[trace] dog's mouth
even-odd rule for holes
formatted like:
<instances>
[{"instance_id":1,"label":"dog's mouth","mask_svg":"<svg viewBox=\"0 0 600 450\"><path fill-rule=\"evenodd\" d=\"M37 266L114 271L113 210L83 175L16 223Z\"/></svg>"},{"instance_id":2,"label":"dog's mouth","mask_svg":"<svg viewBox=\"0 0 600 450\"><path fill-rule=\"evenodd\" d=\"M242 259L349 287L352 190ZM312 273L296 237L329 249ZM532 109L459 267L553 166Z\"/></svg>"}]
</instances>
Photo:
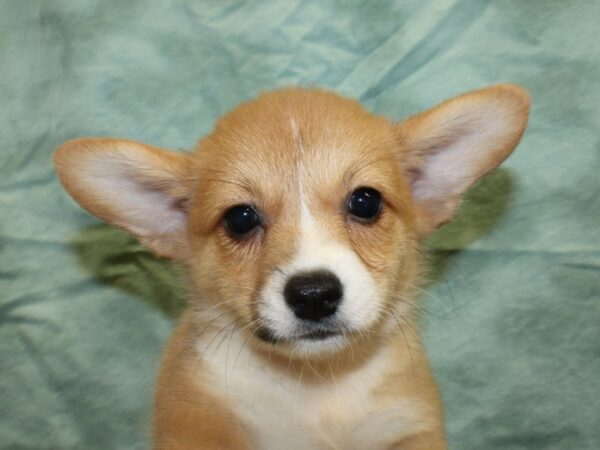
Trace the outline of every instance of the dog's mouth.
<instances>
[{"instance_id":1,"label":"dog's mouth","mask_svg":"<svg viewBox=\"0 0 600 450\"><path fill-rule=\"evenodd\" d=\"M266 327L260 327L255 331L255 335L262 341L272 344L288 343L298 341L322 341L334 337L342 335L342 331L335 328L320 328L304 331L285 338L276 336L273 331Z\"/></svg>"},{"instance_id":2,"label":"dog's mouth","mask_svg":"<svg viewBox=\"0 0 600 450\"><path fill-rule=\"evenodd\" d=\"M334 330L317 330L311 332L300 335L295 339L318 340L322 340L326 339L330 337L337 336L341 334L341 332Z\"/></svg>"}]
</instances>

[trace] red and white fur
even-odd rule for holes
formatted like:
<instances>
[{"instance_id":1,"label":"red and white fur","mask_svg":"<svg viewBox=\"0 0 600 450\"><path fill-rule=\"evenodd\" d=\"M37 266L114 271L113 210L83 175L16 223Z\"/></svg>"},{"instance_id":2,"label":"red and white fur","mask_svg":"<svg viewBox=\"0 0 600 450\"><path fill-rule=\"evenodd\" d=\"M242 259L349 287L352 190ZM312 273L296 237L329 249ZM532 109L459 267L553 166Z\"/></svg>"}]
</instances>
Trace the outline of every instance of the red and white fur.
<instances>
[{"instance_id":1,"label":"red and white fur","mask_svg":"<svg viewBox=\"0 0 600 450\"><path fill-rule=\"evenodd\" d=\"M191 153L173 152L133 141L108 138L86 138L66 142L55 154L55 165L65 189L84 208L104 221L128 230L156 254L179 262L187 272L191 286L189 305L167 346L157 387L154 426L154 449L267 449L271 450L352 449L446 449L441 406L415 324L415 295L422 271L419 243L442 224L450 220L468 188L508 157L519 141L527 123L529 99L523 88L506 84L464 94L398 123L368 112L356 102L322 90L293 88L266 93L225 115ZM283 291L290 276L314 270L333 272L343 287L343 297L335 314L343 332L315 340L301 334L303 324L285 302ZM364 223L348 214L348 197L360 186L379 191L384 205L375 221ZM260 226L247 239L232 235L223 220L224 214L234 205L251 205L261 217ZM273 340L260 339L258 330L266 329Z\"/></svg>"}]
</instances>

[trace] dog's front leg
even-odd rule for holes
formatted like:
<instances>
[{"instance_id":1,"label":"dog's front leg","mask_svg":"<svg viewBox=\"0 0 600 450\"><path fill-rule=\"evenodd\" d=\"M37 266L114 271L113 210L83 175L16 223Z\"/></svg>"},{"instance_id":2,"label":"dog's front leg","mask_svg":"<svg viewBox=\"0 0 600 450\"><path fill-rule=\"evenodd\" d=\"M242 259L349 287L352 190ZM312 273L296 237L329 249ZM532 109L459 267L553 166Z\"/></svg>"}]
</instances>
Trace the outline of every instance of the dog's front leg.
<instances>
[{"instance_id":1,"label":"dog's front leg","mask_svg":"<svg viewBox=\"0 0 600 450\"><path fill-rule=\"evenodd\" d=\"M250 450L249 440L239 422L220 405L214 402L211 398L198 396L194 400L193 396L201 393L188 390L184 395L191 398L186 400L181 397L168 399L159 397L157 402L154 432L154 450Z\"/></svg>"},{"instance_id":2,"label":"dog's front leg","mask_svg":"<svg viewBox=\"0 0 600 450\"><path fill-rule=\"evenodd\" d=\"M190 343L195 341L194 327L184 319L170 339L162 365L156 393L153 445L154 450L250 450L252 446L249 434L241 422L222 399L213 393L203 370L202 363L192 356Z\"/></svg>"}]
</instances>

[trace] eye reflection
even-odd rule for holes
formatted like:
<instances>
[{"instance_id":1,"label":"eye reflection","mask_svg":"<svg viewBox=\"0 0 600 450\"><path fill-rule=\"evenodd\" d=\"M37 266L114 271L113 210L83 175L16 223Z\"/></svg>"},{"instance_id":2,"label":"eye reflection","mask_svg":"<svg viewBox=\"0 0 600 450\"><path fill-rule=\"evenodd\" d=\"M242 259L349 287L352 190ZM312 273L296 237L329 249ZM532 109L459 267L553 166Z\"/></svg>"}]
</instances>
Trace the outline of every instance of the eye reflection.
<instances>
[{"instance_id":1,"label":"eye reflection","mask_svg":"<svg viewBox=\"0 0 600 450\"><path fill-rule=\"evenodd\" d=\"M382 208L382 200L380 192L375 189L368 187L360 187L353 192L349 199L347 207L350 214L355 217L364 221L373 221L379 216Z\"/></svg>"},{"instance_id":2,"label":"eye reflection","mask_svg":"<svg viewBox=\"0 0 600 450\"><path fill-rule=\"evenodd\" d=\"M255 209L249 205L243 204L241 205L233 206L226 211L224 215L224 223L229 232L237 236L242 236L247 235L262 224L259 216Z\"/></svg>"}]
</instances>

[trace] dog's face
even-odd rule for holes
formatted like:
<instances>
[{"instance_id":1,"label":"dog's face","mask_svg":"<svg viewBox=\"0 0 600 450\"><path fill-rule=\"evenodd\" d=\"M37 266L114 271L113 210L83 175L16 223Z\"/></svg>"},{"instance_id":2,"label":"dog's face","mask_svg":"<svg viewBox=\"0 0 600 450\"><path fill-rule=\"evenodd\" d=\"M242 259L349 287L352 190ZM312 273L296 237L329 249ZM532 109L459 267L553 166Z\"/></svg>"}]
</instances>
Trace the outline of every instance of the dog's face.
<instances>
[{"instance_id":1,"label":"dog's face","mask_svg":"<svg viewBox=\"0 0 600 450\"><path fill-rule=\"evenodd\" d=\"M478 179L508 156L519 140L526 124L528 101L522 90L512 86L500 86L459 97L399 124L368 113L355 102L320 90L290 89L262 95L221 118L212 134L201 140L195 154L177 154L127 141L92 139L67 142L57 153L56 163L65 187L85 208L109 222L127 228L157 253L182 261L187 268L199 302L234 315L238 327L281 350L304 354L327 354L347 344L355 336L378 333L387 319L408 309L410 293L418 273L417 241L450 219L463 193Z\"/></svg>"},{"instance_id":2,"label":"dog's face","mask_svg":"<svg viewBox=\"0 0 600 450\"><path fill-rule=\"evenodd\" d=\"M206 297L228 302L261 339L303 351L335 348L345 342L344 335L368 331L381 319L397 288L401 272L413 271L415 246L414 213L407 182L395 155L398 144L393 125L388 120L369 114L354 102L324 92L289 90L262 96L256 101L243 105L222 119L212 134L200 143L196 158L198 181L190 208L188 235L192 249L189 263L192 276Z\"/></svg>"}]
</instances>

